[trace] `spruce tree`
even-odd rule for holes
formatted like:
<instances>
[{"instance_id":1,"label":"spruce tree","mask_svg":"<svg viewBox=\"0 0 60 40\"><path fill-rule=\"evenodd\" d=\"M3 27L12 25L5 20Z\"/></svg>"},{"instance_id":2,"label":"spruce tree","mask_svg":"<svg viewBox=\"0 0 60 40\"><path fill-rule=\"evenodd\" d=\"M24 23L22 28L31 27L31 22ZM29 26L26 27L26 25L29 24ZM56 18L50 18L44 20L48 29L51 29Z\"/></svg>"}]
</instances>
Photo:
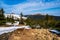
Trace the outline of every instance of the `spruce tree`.
<instances>
[{"instance_id":1,"label":"spruce tree","mask_svg":"<svg viewBox=\"0 0 60 40\"><path fill-rule=\"evenodd\" d=\"M20 18L19 24L24 24L23 21L23 17L22 19L23 15L21 11Z\"/></svg>"},{"instance_id":2,"label":"spruce tree","mask_svg":"<svg viewBox=\"0 0 60 40\"><path fill-rule=\"evenodd\" d=\"M0 25L4 25L6 22L4 14L4 10L2 9L0 9Z\"/></svg>"},{"instance_id":3,"label":"spruce tree","mask_svg":"<svg viewBox=\"0 0 60 40\"><path fill-rule=\"evenodd\" d=\"M47 14L46 13L45 20L45 27L48 28L48 19L49 15Z\"/></svg>"}]
</instances>

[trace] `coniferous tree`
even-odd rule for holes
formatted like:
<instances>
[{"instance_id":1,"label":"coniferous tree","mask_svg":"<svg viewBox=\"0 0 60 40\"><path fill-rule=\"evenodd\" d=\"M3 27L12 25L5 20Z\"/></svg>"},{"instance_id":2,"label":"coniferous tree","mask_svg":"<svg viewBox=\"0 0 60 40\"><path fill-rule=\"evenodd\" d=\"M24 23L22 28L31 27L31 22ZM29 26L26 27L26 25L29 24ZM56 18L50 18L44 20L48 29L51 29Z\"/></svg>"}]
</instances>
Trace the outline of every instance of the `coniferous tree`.
<instances>
[{"instance_id":1,"label":"coniferous tree","mask_svg":"<svg viewBox=\"0 0 60 40\"><path fill-rule=\"evenodd\" d=\"M4 10L2 8L0 11L0 25L4 25L6 22L4 14Z\"/></svg>"},{"instance_id":2,"label":"coniferous tree","mask_svg":"<svg viewBox=\"0 0 60 40\"><path fill-rule=\"evenodd\" d=\"M46 13L45 20L45 26L47 29L48 25L48 19L49 15L47 14Z\"/></svg>"},{"instance_id":3,"label":"coniferous tree","mask_svg":"<svg viewBox=\"0 0 60 40\"><path fill-rule=\"evenodd\" d=\"M24 24L23 19L23 17L22 19L23 15L21 11L20 18L19 24Z\"/></svg>"},{"instance_id":4,"label":"coniferous tree","mask_svg":"<svg viewBox=\"0 0 60 40\"><path fill-rule=\"evenodd\" d=\"M14 21L15 23L14 16L10 14L10 15L11 16L7 15L6 22L11 22L13 25Z\"/></svg>"}]
</instances>

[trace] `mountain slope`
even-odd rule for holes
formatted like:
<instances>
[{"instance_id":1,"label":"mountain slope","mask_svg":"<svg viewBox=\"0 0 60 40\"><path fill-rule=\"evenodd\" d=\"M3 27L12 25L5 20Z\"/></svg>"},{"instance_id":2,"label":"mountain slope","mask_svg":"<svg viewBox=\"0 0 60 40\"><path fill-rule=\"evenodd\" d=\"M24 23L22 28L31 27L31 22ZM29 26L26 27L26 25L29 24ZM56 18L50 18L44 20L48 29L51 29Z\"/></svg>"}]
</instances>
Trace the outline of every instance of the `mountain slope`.
<instances>
[{"instance_id":1,"label":"mountain slope","mask_svg":"<svg viewBox=\"0 0 60 40\"><path fill-rule=\"evenodd\" d=\"M29 17L33 19L45 19L43 18L47 15L25 15L25 17ZM55 20L60 20L60 16L58 16L48 15L54 17Z\"/></svg>"}]
</instances>

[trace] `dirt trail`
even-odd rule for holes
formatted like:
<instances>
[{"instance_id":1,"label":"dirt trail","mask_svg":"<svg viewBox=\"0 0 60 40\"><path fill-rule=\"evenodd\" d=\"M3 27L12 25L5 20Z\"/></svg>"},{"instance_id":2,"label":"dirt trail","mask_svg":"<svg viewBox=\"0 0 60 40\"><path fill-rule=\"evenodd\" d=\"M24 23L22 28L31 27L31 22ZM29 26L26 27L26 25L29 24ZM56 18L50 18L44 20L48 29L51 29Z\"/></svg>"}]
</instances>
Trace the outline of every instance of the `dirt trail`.
<instances>
[{"instance_id":1,"label":"dirt trail","mask_svg":"<svg viewBox=\"0 0 60 40\"><path fill-rule=\"evenodd\" d=\"M15 30L12 34L13 35L10 35L8 40L60 40L60 37L59 37L55 34L50 33L48 30L49 29L19 29Z\"/></svg>"}]
</instances>

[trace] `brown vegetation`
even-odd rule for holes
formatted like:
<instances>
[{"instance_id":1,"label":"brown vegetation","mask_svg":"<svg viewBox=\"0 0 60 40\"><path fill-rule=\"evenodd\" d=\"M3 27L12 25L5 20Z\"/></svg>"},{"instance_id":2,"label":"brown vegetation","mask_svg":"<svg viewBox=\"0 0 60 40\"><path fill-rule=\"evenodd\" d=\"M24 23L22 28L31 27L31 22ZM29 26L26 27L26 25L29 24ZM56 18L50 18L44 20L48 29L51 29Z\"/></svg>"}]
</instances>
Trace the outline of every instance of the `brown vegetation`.
<instances>
[{"instance_id":1,"label":"brown vegetation","mask_svg":"<svg viewBox=\"0 0 60 40\"><path fill-rule=\"evenodd\" d=\"M55 34L50 33L48 30L49 29L17 29L19 30L15 30L12 34L13 35L10 35L8 40L60 40L60 37L59 37Z\"/></svg>"}]
</instances>

